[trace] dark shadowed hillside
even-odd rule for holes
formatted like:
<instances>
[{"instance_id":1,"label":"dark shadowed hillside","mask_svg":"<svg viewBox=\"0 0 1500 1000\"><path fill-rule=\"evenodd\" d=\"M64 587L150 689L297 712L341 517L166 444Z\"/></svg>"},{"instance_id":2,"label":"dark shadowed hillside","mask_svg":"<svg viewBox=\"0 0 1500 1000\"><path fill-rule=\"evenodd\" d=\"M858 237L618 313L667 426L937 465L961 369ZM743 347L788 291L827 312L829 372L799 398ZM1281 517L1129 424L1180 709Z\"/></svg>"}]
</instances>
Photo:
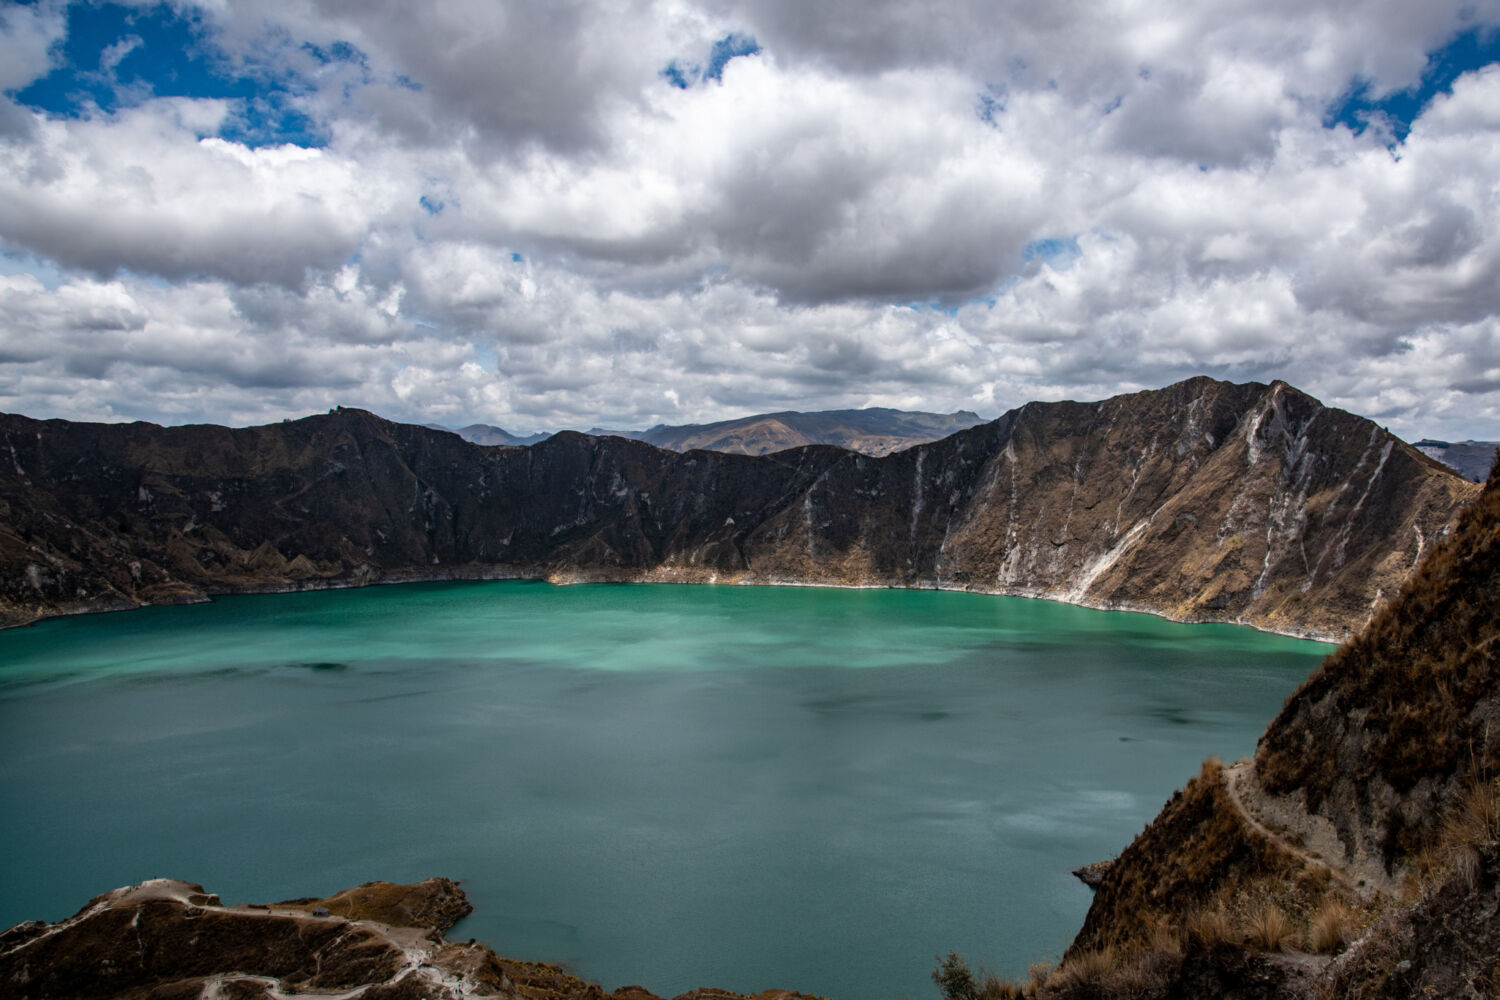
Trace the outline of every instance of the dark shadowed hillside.
<instances>
[{"instance_id":1,"label":"dark shadowed hillside","mask_svg":"<svg viewBox=\"0 0 1500 1000\"><path fill-rule=\"evenodd\" d=\"M528 448L480 447L450 433L391 423L352 409L256 428L93 425L0 416L0 620L13 624L52 614L198 599L214 593L353 585L414 579L528 577L556 580L630 580L940 587L1049 598L1100 607L1148 610L1181 620L1239 621L1291 633L1341 635L1362 625L1383 596L1392 594L1477 488L1362 418L1328 407L1282 383L1235 385L1199 378L1161 390L1090 403L1029 404L988 423L880 459L822 445L753 458L701 450L680 454L635 441L564 432Z\"/></svg>"}]
</instances>

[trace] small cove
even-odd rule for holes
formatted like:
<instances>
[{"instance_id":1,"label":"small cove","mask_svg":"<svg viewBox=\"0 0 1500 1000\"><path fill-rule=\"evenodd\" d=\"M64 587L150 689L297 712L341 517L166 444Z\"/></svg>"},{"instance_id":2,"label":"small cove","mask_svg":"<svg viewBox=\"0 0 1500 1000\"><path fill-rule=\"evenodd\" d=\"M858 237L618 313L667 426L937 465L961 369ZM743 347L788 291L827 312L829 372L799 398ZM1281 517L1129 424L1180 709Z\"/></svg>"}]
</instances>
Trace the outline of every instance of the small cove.
<instances>
[{"instance_id":1,"label":"small cove","mask_svg":"<svg viewBox=\"0 0 1500 1000\"><path fill-rule=\"evenodd\" d=\"M477 910L449 936L482 939L504 955L564 962L608 988L636 982L664 996L703 985L753 992L777 985L852 1000L937 995L927 976L936 954L953 948L1003 974L1021 975L1031 961L1055 959L1080 925L1090 894L1067 869L1117 853L1209 754L1244 757L1277 708L1331 647L1230 626L1195 626L1026 599L928 591L613 585L565 587L507 582L422 585L224 599L208 605L56 620L0 636L0 830L11 849L0 858L0 924L65 917L96 892L162 874L201 882L231 903L324 894L370 879L461 878Z\"/></svg>"}]
</instances>

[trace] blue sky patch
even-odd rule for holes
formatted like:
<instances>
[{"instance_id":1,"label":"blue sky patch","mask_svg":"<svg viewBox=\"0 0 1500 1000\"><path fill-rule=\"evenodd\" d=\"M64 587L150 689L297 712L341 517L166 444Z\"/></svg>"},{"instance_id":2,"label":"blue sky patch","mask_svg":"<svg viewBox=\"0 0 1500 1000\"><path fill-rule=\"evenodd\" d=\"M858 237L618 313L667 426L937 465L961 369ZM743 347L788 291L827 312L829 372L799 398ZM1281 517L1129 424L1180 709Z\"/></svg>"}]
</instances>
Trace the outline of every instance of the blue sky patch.
<instances>
[{"instance_id":1,"label":"blue sky patch","mask_svg":"<svg viewBox=\"0 0 1500 1000\"><path fill-rule=\"evenodd\" d=\"M1063 270L1071 266L1082 254L1076 237L1051 237L1032 241L1022 248L1022 259L1027 262L1040 260L1046 263L1055 270Z\"/></svg>"},{"instance_id":2,"label":"blue sky patch","mask_svg":"<svg viewBox=\"0 0 1500 1000\"><path fill-rule=\"evenodd\" d=\"M975 111L980 120L989 125L997 125L996 118L1006 110L1005 93L1003 89L990 86L979 94L976 102Z\"/></svg>"},{"instance_id":3,"label":"blue sky patch","mask_svg":"<svg viewBox=\"0 0 1500 1000\"><path fill-rule=\"evenodd\" d=\"M738 32L732 32L713 43L706 64L701 64L674 60L660 71L660 76L679 89L688 89L695 84L710 80L721 81L724 68L733 58L758 54L762 49L754 37Z\"/></svg>"},{"instance_id":4,"label":"blue sky patch","mask_svg":"<svg viewBox=\"0 0 1500 1000\"><path fill-rule=\"evenodd\" d=\"M736 32L728 35L713 44L708 64L703 74L703 79L721 80L723 70L729 61L737 57L755 55L762 49L753 37Z\"/></svg>"},{"instance_id":5,"label":"blue sky patch","mask_svg":"<svg viewBox=\"0 0 1500 1000\"><path fill-rule=\"evenodd\" d=\"M18 104L57 116L82 117L97 109L109 114L156 97L181 97L238 101L238 113L227 118L219 133L223 138L253 146L292 143L303 146L325 146L327 139L318 124L296 106L297 98L311 91L311 85L287 71L252 65L237 68L218 50L198 13L161 3L142 8L113 3L72 3L67 9L67 34L58 48L59 63L49 74L12 94ZM351 46L336 44L325 50L307 49L319 61L362 61L363 55Z\"/></svg>"},{"instance_id":6,"label":"blue sky patch","mask_svg":"<svg viewBox=\"0 0 1500 1000\"><path fill-rule=\"evenodd\" d=\"M1362 134L1369 125L1383 121L1388 123L1396 143L1404 142L1413 123L1436 95L1449 93L1455 80L1464 73L1500 62L1500 31L1474 29L1461 33L1446 45L1430 53L1420 82L1417 86L1376 99L1370 96L1370 81L1357 81L1330 109L1324 120L1325 127L1347 126L1357 135Z\"/></svg>"}]
</instances>

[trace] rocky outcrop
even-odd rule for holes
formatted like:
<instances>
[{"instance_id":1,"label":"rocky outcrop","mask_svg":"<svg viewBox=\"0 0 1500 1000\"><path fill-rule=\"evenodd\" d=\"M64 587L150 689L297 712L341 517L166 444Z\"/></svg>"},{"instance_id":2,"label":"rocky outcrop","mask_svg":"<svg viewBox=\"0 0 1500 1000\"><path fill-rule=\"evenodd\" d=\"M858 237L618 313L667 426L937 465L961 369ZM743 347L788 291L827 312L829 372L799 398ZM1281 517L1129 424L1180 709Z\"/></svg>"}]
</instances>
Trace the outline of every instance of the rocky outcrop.
<instances>
[{"instance_id":1,"label":"rocky outcrop","mask_svg":"<svg viewBox=\"0 0 1500 1000\"><path fill-rule=\"evenodd\" d=\"M563 433L528 448L481 448L454 434L388 422L356 409L248 429L80 424L0 416L0 622L17 625L46 615L205 598L212 594L430 579L529 577L559 581L624 580L934 587L1048 598L1097 607L1152 611L1178 620L1240 622L1286 633L1340 637L1363 625L1384 597L1393 594L1478 488L1362 418L1328 407L1282 383L1235 385L1199 378L1161 390L1090 403L1028 404L994 421L881 459L821 445L754 457L699 451L678 454L635 441Z\"/></svg>"},{"instance_id":2,"label":"rocky outcrop","mask_svg":"<svg viewBox=\"0 0 1500 1000\"><path fill-rule=\"evenodd\" d=\"M444 878L408 885L373 882L325 899L303 899L266 905L226 906L198 885L169 879L156 879L98 896L72 917L56 924L23 923L0 934L0 995L21 1000L112 998L119 1000L263 1000L299 993L355 1000L464 1000L482 997L500 1000L661 1000L641 987L628 986L609 994L553 965L500 958L484 945L448 942L442 933L471 909L458 885ZM749 1000L739 994L713 989L692 991L679 1000ZM760 994L755 1000L817 1000L800 994L773 990Z\"/></svg>"}]
</instances>

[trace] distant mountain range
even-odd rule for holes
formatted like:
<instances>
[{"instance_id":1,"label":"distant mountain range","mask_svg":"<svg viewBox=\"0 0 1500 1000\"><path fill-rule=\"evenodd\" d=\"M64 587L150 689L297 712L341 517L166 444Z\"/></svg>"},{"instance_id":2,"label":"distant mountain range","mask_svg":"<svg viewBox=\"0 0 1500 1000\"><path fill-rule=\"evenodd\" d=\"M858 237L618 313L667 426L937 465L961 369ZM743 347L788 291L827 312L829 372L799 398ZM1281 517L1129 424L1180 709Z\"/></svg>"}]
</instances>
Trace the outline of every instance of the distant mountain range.
<instances>
[{"instance_id":1,"label":"distant mountain range","mask_svg":"<svg viewBox=\"0 0 1500 1000\"><path fill-rule=\"evenodd\" d=\"M1478 487L1363 418L1329 407L1283 383L1234 385L1203 378L1095 403L1030 403L988 422L880 458L818 444L762 456L664 450L639 441L562 432L528 448L484 448L449 432L393 423L353 408L255 428L72 423L0 415L0 623L17 624L49 615L196 600L218 593L319 588L405 580L498 578L931 587L1050 598L1097 607L1148 610L1179 620L1241 622L1290 633L1340 637L1361 626L1384 596L1392 595Z\"/></svg>"},{"instance_id":2,"label":"distant mountain range","mask_svg":"<svg viewBox=\"0 0 1500 1000\"><path fill-rule=\"evenodd\" d=\"M486 446L528 446L547 439L552 434L545 432L522 436L513 434L497 426L476 423L460 428L452 428L436 424L425 424L428 429L453 432L473 443Z\"/></svg>"},{"instance_id":3,"label":"distant mountain range","mask_svg":"<svg viewBox=\"0 0 1500 1000\"><path fill-rule=\"evenodd\" d=\"M708 450L734 454L761 455L809 445L831 445L877 457L944 437L984 422L971 410L943 414L874 407L870 408L813 412L786 411L762 414L704 424L657 425L647 430L621 430L592 427L587 433L594 436L614 436L638 440L675 451ZM473 443L484 445L531 445L552 436L544 433L521 437L491 425L475 424L452 430ZM435 429L451 430L437 425L426 425Z\"/></svg>"},{"instance_id":4,"label":"distant mountain range","mask_svg":"<svg viewBox=\"0 0 1500 1000\"><path fill-rule=\"evenodd\" d=\"M1492 441L1474 441L1450 442L1431 439L1424 439L1415 443L1416 448L1425 454L1453 468L1466 478L1474 482L1485 482L1495 459L1500 442Z\"/></svg>"}]
</instances>

